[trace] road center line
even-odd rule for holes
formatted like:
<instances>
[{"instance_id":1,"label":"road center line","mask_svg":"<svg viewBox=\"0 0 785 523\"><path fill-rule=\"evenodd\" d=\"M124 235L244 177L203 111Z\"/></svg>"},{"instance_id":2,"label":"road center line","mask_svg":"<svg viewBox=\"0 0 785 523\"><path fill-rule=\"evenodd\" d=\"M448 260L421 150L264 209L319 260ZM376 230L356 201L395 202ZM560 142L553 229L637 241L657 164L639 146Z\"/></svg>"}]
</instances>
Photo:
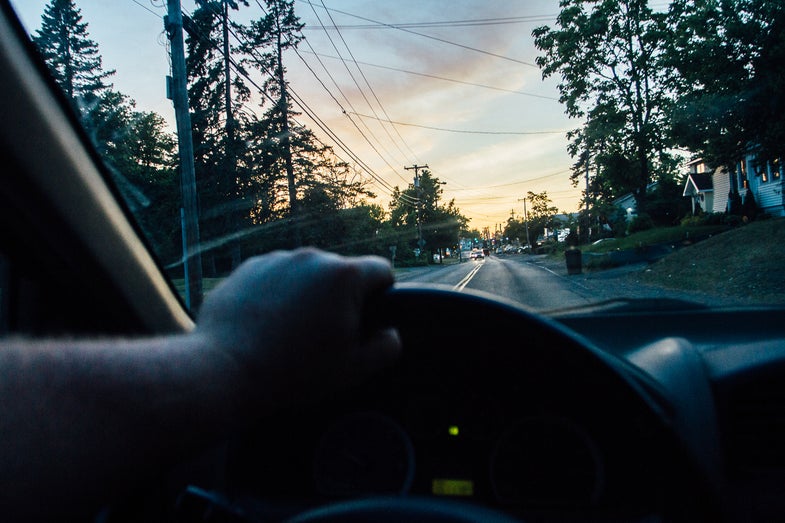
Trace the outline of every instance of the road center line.
<instances>
[{"instance_id":1,"label":"road center line","mask_svg":"<svg viewBox=\"0 0 785 523\"><path fill-rule=\"evenodd\" d=\"M455 285L453 289L459 292L462 291L465 287L477 273L484 263L479 264L470 271L459 283Z\"/></svg>"}]
</instances>

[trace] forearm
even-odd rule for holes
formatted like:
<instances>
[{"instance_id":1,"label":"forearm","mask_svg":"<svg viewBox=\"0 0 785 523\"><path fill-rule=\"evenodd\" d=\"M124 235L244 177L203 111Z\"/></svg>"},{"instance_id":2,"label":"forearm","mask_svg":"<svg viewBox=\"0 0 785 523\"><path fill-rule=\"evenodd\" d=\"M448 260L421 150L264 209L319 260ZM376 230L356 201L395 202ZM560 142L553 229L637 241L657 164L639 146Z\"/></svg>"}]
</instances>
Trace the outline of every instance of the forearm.
<instances>
[{"instance_id":1,"label":"forearm","mask_svg":"<svg viewBox=\"0 0 785 523\"><path fill-rule=\"evenodd\" d=\"M210 349L198 334L133 341L89 342L11 340L0 343L0 471L0 505L27 500L57 511L57 505L72 503L76 497L102 499L118 486L117 481L130 481L147 472L152 464L161 466L184 457L191 449L203 447L218 438L238 417L237 370L230 359Z\"/></svg>"}]
</instances>

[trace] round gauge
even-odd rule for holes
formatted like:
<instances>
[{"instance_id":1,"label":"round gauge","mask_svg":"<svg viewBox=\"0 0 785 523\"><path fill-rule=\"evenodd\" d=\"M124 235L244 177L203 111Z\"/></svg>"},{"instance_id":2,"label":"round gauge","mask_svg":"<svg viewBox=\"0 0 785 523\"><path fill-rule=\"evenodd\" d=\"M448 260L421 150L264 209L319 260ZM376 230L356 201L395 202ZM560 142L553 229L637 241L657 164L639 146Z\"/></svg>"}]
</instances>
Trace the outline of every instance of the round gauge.
<instances>
[{"instance_id":1,"label":"round gauge","mask_svg":"<svg viewBox=\"0 0 785 523\"><path fill-rule=\"evenodd\" d=\"M600 455L594 442L582 428L560 417L539 417L524 420L505 432L500 438L491 458L490 469L491 481L497 498L500 502L541 506L549 506L565 504L591 505L596 503L603 489L604 475Z\"/></svg>"},{"instance_id":2,"label":"round gauge","mask_svg":"<svg viewBox=\"0 0 785 523\"><path fill-rule=\"evenodd\" d=\"M314 477L317 490L324 495L335 496L349 496L383 494L399 494L408 492L414 477L414 453L410 438L399 425L388 417L377 413L365 412L350 414L337 420L329 427L320 440L316 450L314 464Z\"/></svg>"}]
</instances>

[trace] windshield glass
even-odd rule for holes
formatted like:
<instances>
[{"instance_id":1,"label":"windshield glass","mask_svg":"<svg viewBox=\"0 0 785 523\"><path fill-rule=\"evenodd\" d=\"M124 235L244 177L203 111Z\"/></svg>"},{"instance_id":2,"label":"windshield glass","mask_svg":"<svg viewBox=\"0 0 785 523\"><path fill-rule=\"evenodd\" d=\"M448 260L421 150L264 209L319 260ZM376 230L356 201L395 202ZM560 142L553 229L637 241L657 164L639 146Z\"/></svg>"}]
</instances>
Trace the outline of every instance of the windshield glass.
<instances>
[{"instance_id":1,"label":"windshield glass","mask_svg":"<svg viewBox=\"0 0 785 523\"><path fill-rule=\"evenodd\" d=\"M309 245L347 255L375 254L392 260L398 280L489 292L544 312L632 301L641 308L782 304L785 285L776 256L785 242L782 119L785 108L785 5L761 0L690 1L480 1L238 0L168 1L27 0L14 2L16 11L107 166L108 171L164 269L190 307L243 260L263 252Z\"/></svg>"}]
</instances>

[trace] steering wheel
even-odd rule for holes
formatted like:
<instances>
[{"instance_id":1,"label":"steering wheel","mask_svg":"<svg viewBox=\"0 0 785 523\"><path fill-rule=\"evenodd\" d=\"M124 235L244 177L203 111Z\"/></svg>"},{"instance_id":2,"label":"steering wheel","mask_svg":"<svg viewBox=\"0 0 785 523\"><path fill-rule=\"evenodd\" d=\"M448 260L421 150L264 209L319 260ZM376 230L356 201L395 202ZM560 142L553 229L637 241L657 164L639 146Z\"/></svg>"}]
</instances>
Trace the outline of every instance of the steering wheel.
<instances>
[{"instance_id":1,"label":"steering wheel","mask_svg":"<svg viewBox=\"0 0 785 523\"><path fill-rule=\"evenodd\" d=\"M308 523L415 520L433 523L451 522L512 521L508 514L525 519L529 507L572 518L584 510L595 515L605 510L637 517L643 514L704 514L702 491L669 422L669 405L655 383L631 365L594 347L592 343L556 322L510 302L476 292L455 292L448 288L398 285L383 294L368 310L368 325L397 327L405 349L397 364L352 390L327 394L318 405L288 410L232 441L224 466L226 497L202 499L197 505L214 511L219 504L235 515L253 513L253 506L239 507L230 500L261 495L290 509L298 500L309 499L300 511L279 513L271 519ZM471 490L471 497L440 496L436 482L455 473L472 479L458 484ZM367 460L362 467L343 463L346 452L351 461ZM449 439L446 431L461 433L464 443Z\"/></svg>"}]
</instances>

